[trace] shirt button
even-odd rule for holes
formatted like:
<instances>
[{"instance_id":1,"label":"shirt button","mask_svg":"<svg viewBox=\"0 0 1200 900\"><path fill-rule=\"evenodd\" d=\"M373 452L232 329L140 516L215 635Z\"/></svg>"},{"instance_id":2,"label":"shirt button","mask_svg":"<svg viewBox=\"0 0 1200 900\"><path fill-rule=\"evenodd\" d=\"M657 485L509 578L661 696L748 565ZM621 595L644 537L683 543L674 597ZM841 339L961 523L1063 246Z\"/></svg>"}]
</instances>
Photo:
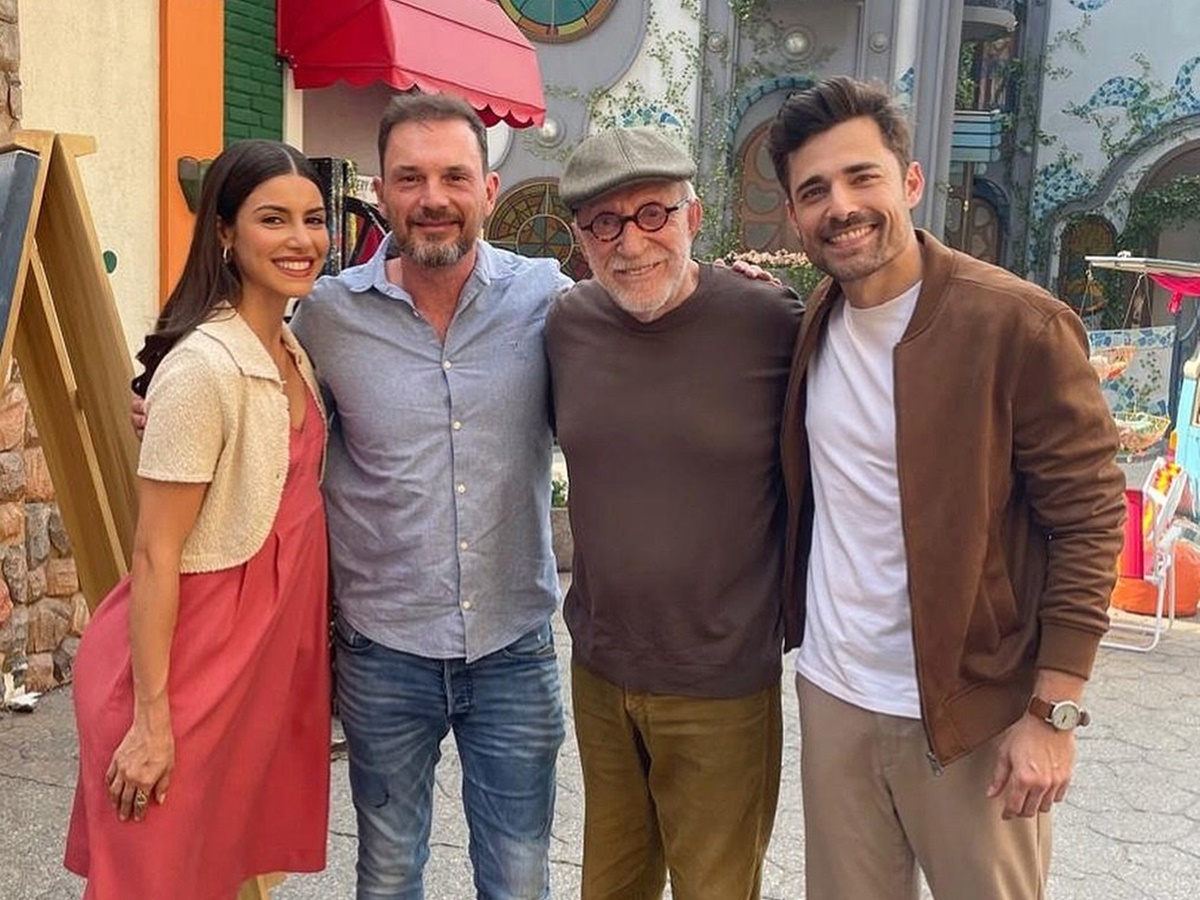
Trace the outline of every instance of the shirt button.
<instances>
[{"instance_id":1,"label":"shirt button","mask_svg":"<svg viewBox=\"0 0 1200 900\"><path fill-rule=\"evenodd\" d=\"M467 550L469 546L469 542L465 541L460 541L459 545L459 549L463 551Z\"/></svg>"},{"instance_id":2,"label":"shirt button","mask_svg":"<svg viewBox=\"0 0 1200 900\"><path fill-rule=\"evenodd\" d=\"M470 610L472 607L472 602L469 600L464 600L461 604L462 609L466 610Z\"/></svg>"},{"instance_id":3,"label":"shirt button","mask_svg":"<svg viewBox=\"0 0 1200 900\"><path fill-rule=\"evenodd\" d=\"M464 494L466 491L466 487L464 483L460 483L456 486L456 490L458 494Z\"/></svg>"},{"instance_id":4,"label":"shirt button","mask_svg":"<svg viewBox=\"0 0 1200 900\"><path fill-rule=\"evenodd\" d=\"M444 360L442 364L444 370L448 370L451 369L453 364L450 360Z\"/></svg>"},{"instance_id":5,"label":"shirt button","mask_svg":"<svg viewBox=\"0 0 1200 900\"><path fill-rule=\"evenodd\" d=\"M461 430L462 424L460 420L455 420L452 424L453 430L457 431Z\"/></svg>"}]
</instances>

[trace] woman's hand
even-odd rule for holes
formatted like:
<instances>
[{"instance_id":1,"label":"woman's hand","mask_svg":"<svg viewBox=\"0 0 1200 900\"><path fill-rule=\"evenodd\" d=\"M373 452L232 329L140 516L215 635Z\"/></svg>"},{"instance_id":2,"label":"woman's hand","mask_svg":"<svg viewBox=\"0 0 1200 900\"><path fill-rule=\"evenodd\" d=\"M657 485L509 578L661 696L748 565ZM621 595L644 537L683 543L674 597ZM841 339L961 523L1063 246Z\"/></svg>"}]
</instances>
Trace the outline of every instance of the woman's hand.
<instances>
[{"instance_id":1,"label":"woman's hand","mask_svg":"<svg viewBox=\"0 0 1200 900\"><path fill-rule=\"evenodd\" d=\"M168 689L170 654L178 612L181 549L197 518L207 484L163 482L139 479L139 516L132 557L130 616L129 622L133 692L133 722L114 754L106 773L109 797L121 821L144 819L151 797L160 805L165 802L175 758Z\"/></svg>"},{"instance_id":2,"label":"woman's hand","mask_svg":"<svg viewBox=\"0 0 1200 900\"><path fill-rule=\"evenodd\" d=\"M145 400L135 393L131 393L131 413L130 417L131 425L139 441L143 438L148 418Z\"/></svg>"},{"instance_id":3,"label":"woman's hand","mask_svg":"<svg viewBox=\"0 0 1200 900\"><path fill-rule=\"evenodd\" d=\"M175 760L173 735L171 731L168 713L147 714L136 711L134 721L113 755L106 774L109 796L120 820L125 821L131 817L137 822L145 817L151 796L160 805L165 802Z\"/></svg>"}]
</instances>

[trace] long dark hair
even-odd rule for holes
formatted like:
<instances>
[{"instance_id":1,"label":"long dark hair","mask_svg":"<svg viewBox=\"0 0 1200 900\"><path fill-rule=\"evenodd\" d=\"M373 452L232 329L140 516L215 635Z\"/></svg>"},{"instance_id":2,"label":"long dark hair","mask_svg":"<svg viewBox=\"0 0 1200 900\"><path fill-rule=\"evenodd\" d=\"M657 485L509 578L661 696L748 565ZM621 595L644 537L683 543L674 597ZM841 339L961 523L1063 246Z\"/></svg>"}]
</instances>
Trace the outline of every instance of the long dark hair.
<instances>
[{"instance_id":1,"label":"long dark hair","mask_svg":"<svg viewBox=\"0 0 1200 900\"><path fill-rule=\"evenodd\" d=\"M145 371L131 382L134 392L143 397L160 362L179 339L209 318L215 308L223 303L236 306L240 300L241 278L233 261L224 259L218 226L232 227L244 201L260 184L279 175L297 174L313 182L324 197L325 189L315 169L302 153L289 145L271 140L252 139L234 142L215 158L204 179L191 244L182 273L137 357Z\"/></svg>"}]
</instances>

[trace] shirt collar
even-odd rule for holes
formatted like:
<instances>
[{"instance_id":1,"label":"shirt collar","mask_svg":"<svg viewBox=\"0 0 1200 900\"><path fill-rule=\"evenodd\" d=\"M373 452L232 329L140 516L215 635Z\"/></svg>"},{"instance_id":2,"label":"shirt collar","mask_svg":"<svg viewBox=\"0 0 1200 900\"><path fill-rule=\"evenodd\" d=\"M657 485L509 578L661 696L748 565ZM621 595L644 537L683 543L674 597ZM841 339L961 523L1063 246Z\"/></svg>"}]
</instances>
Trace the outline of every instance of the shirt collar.
<instances>
[{"instance_id":1,"label":"shirt collar","mask_svg":"<svg viewBox=\"0 0 1200 900\"><path fill-rule=\"evenodd\" d=\"M221 344L244 375L280 381L279 372L275 362L252 329L231 305L223 304L215 309L211 317L195 329ZM300 347L285 325L282 338L288 350L296 357Z\"/></svg>"}]
</instances>

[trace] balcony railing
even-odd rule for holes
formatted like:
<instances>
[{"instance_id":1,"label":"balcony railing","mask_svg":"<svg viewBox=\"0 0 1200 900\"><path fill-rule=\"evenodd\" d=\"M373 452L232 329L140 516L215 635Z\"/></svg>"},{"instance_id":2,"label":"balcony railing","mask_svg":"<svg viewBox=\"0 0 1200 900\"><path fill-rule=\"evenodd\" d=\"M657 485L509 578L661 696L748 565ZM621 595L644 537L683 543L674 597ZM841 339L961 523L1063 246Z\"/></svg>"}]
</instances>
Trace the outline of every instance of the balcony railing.
<instances>
[{"instance_id":1,"label":"balcony railing","mask_svg":"<svg viewBox=\"0 0 1200 900\"><path fill-rule=\"evenodd\" d=\"M1004 123L1003 114L998 110L985 111L967 110L956 110L954 114L954 124L951 148L951 158L952 162L975 163L988 163L999 159Z\"/></svg>"}]
</instances>

